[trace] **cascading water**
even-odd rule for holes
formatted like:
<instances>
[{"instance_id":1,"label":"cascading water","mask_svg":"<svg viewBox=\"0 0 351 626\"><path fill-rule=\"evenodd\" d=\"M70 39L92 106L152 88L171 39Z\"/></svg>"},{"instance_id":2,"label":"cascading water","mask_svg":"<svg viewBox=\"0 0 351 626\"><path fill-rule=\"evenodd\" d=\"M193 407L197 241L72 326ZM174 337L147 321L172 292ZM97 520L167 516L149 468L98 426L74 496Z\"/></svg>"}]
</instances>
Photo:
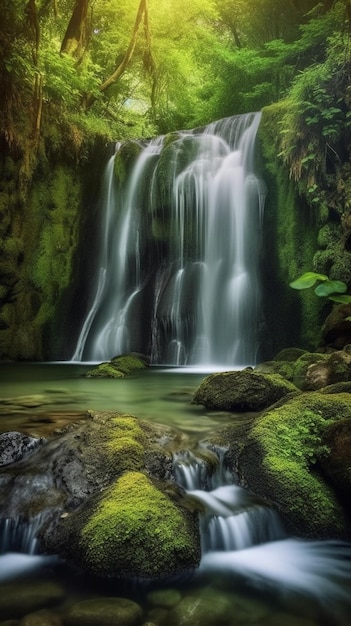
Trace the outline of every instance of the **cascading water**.
<instances>
[{"instance_id":1,"label":"cascading water","mask_svg":"<svg viewBox=\"0 0 351 626\"><path fill-rule=\"evenodd\" d=\"M202 557L198 575L206 577L216 575L227 577L236 587L238 579L253 587L278 592L284 596L314 600L329 615L330 623L345 626L349 623L348 618L350 606L350 563L351 555L350 544L334 541L304 541L287 537L277 513L268 505L260 501L246 490L233 483L236 477L226 471L223 462L225 450L216 450L218 463L215 471L210 472L208 464L191 453L181 453L174 456L174 472L176 481L204 506L205 511L201 515L200 523L202 543Z\"/></svg>"},{"instance_id":2,"label":"cascading water","mask_svg":"<svg viewBox=\"0 0 351 626\"><path fill-rule=\"evenodd\" d=\"M178 133L174 136L157 138L138 148L140 153L126 181L118 184L114 173L127 144L122 145L108 164L100 256L90 306L83 323L72 360L106 360L117 354L133 351L149 353L153 363L181 365L245 365L256 363L260 307L258 267L265 187L254 171L254 145L261 114L257 113L228 118L212 124L203 129Z\"/></svg>"}]
</instances>

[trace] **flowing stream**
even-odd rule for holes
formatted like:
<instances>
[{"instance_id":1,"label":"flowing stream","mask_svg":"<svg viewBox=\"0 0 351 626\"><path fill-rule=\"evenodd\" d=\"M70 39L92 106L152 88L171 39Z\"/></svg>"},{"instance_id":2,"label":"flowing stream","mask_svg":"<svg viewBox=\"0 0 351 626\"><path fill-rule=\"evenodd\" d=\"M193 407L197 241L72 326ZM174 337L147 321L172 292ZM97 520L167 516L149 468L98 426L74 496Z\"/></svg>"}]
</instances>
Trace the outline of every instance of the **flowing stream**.
<instances>
[{"instance_id":1,"label":"flowing stream","mask_svg":"<svg viewBox=\"0 0 351 626\"><path fill-rule=\"evenodd\" d=\"M259 346L260 296L258 268L265 190L264 184L255 171L255 140L260 120L260 112L223 119L204 128L178 133L175 138L159 137L139 146L139 155L124 182L118 185L114 170L125 148L122 143L107 165L101 214L102 224L95 280L91 287L90 304L83 320L72 361L106 360L117 354L135 351L150 354L153 364L192 365L245 365L255 363Z\"/></svg>"}]
</instances>

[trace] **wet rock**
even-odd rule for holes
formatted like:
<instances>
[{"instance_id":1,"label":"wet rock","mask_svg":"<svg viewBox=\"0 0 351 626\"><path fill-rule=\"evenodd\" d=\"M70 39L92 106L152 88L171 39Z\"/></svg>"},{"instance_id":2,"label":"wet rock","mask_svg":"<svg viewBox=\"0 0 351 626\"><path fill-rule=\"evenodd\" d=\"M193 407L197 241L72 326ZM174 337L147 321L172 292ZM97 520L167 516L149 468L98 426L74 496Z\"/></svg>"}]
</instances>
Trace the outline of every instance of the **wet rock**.
<instances>
[{"instance_id":1,"label":"wet rock","mask_svg":"<svg viewBox=\"0 0 351 626\"><path fill-rule=\"evenodd\" d=\"M184 498L183 493L175 484L152 479L140 472L125 472L109 487L95 497L90 499L83 508L64 519L51 536L49 540L58 553L84 570L102 577L116 576L127 579L162 579L191 572L200 564L200 541L197 509Z\"/></svg>"},{"instance_id":2,"label":"wet rock","mask_svg":"<svg viewBox=\"0 0 351 626\"><path fill-rule=\"evenodd\" d=\"M20 622L19 626L62 626L62 619L57 615L45 610L39 611L25 616Z\"/></svg>"},{"instance_id":3,"label":"wet rock","mask_svg":"<svg viewBox=\"0 0 351 626\"><path fill-rule=\"evenodd\" d=\"M180 602L182 597L180 592L176 589L162 589L160 590L154 591L147 594L147 601L151 606L167 608L172 608Z\"/></svg>"},{"instance_id":4,"label":"wet rock","mask_svg":"<svg viewBox=\"0 0 351 626\"><path fill-rule=\"evenodd\" d=\"M213 374L205 378L196 392L193 399L193 404L201 404L210 409L226 411L259 411L271 405L288 394L294 392L298 392L298 389L291 383L278 374L261 374L249 369L240 371L226 372Z\"/></svg>"},{"instance_id":5,"label":"wet rock","mask_svg":"<svg viewBox=\"0 0 351 626\"><path fill-rule=\"evenodd\" d=\"M190 595L182 599L169 613L167 621L167 626L205 626L227 626L234 617L233 604L229 596L217 591L211 593L209 589L207 595Z\"/></svg>"},{"instance_id":6,"label":"wet rock","mask_svg":"<svg viewBox=\"0 0 351 626\"><path fill-rule=\"evenodd\" d=\"M322 334L325 345L338 349L341 349L351 343L351 304L342 304L335 307L326 319L322 330Z\"/></svg>"},{"instance_id":7,"label":"wet rock","mask_svg":"<svg viewBox=\"0 0 351 626\"><path fill-rule=\"evenodd\" d=\"M39 609L59 604L64 598L65 594L63 588L56 583L48 581L19 581L0 585L0 617L13 619L22 617Z\"/></svg>"},{"instance_id":8,"label":"wet rock","mask_svg":"<svg viewBox=\"0 0 351 626\"><path fill-rule=\"evenodd\" d=\"M22 459L27 454L36 449L43 441L41 438L36 438L25 435L16 431L0 434L0 466L8 465Z\"/></svg>"},{"instance_id":9,"label":"wet rock","mask_svg":"<svg viewBox=\"0 0 351 626\"><path fill-rule=\"evenodd\" d=\"M147 367L149 363L148 358L137 353L129 353L131 354L117 356L111 359L111 361L99 364L98 366L86 372L84 377L93 378L123 378Z\"/></svg>"},{"instance_id":10,"label":"wet rock","mask_svg":"<svg viewBox=\"0 0 351 626\"><path fill-rule=\"evenodd\" d=\"M326 477L331 483L347 508L350 515L351 513L351 505L350 501L351 485L351 419L344 419L328 426L323 433L323 442L328 452L320 456L320 463Z\"/></svg>"},{"instance_id":11,"label":"wet rock","mask_svg":"<svg viewBox=\"0 0 351 626\"><path fill-rule=\"evenodd\" d=\"M271 615L266 619L262 622L262 626L317 626L319 622L300 616L295 616L288 613L280 612Z\"/></svg>"},{"instance_id":12,"label":"wet rock","mask_svg":"<svg viewBox=\"0 0 351 626\"><path fill-rule=\"evenodd\" d=\"M131 600L123 598L100 598L80 602L73 605L65 616L65 626L133 626L139 624L142 616L142 609L138 604Z\"/></svg>"}]
</instances>

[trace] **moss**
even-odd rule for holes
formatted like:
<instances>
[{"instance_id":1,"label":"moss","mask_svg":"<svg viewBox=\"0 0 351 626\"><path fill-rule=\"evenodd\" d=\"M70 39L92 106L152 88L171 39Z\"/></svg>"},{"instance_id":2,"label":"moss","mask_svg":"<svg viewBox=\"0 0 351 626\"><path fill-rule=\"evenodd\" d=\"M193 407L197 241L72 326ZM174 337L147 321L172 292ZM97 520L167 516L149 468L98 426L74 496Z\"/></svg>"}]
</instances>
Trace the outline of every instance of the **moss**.
<instances>
[{"instance_id":1,"label":"moss","mask_svg":"<svg viewBox=\"0 0 351 626\"><path fill-rule=\"evenodd\" d=\"M129 375L135 371L142 370L146 368L145 360L139 357L132 354L127 355L122 355L111 359L111 364L112 366L126 375Z\"/></svg>"},{"instance_id":2,"label":"moss","mask_svg":"<svg viewBox=\"0 0 351 626\"><path fill-rule=\"evenodd\" d=\"M106 490L100 503L82 530L80 544L90 570L97 574L111 573L122 574L127 571L129 576L152 578L174 574L185 569L187 564L198 562L198 549L194 544L194 537L191 527L177 506L166 496L141 472L126 472L111 487Z\"/></svg>"},{"instance_id":3,"label":"moss","mask_svg":"<svg viewBox=\"0 0 351 626\"><path fill-rule=\"evenodd\" d=\"M272 354L285 345L300 345L308 349L313 349L320 343L319 330L322 323L322 311L323 303L312 293L297 293L289 288L289 283L302 273L311 269L314 255L317 249L317 218L303 197L299 196L297 186L289 176L289 172L283 161L276 157L280 150L280 135L279 131L288 102L282 101L263 109L261 122L258 134L263 158L264 175L269 191L266 200L264 240L269 241L271 246L264 251L263 269L264 307L268 325L272 329L270 339L272 346Z\"/></svg>"},{"instance_id":4,"label":"moss","mask_svg":"<svg viewBox=\"0 0 351 626\"><path fill-rule=\"evenodd\" d=\"M112 378L116 379L125 377L124 373L118 370L109 363L101 363L97 367L87 371L85 374L85 377L98 378Z\"/></svg>"},{"instance_id":5,"label":"moss","mask_svg":"<svg viewBox=\"0 0 351 626\"><path fill-rule=\"evenodd\" d=\"M294 529L312 536L340 536L345 532L345 520L343 512L332 489L326 484L316 470L316 461L327 451L322 442L323 432L333 421L351 418L351 406L349 394L332 395L310 392L291 399L283 405L268 411L254 423L250 437L256 459L258 450L262 460L263 474L260 479L264 492L260 493L276 502Z\"/></svg>"},{"instance_id":6,"label":"moss","mask_svg":"<svg viewBox=\"0 0 351 626\"><path fill-rule=\"evenodd\" d=\"M114 378L116 379L131 375L133 372L145 369L146 365L146 360L132 354L128 355L122 355L114 358L109 362L100 364L95 368L86 372L85 377L106 378Z\"/></svg>"}]
</instances>

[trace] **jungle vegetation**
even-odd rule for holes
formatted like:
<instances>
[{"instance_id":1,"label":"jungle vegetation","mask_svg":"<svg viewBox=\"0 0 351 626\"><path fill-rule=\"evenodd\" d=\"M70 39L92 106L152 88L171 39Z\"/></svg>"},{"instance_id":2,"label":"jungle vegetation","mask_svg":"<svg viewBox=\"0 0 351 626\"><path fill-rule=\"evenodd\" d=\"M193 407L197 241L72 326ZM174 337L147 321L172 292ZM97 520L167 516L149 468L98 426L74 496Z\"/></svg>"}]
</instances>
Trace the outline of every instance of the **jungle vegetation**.
<instances>
[{"instance_id":1,"label":"jungle vegetation","mask_svg":"<svg viewBox=\"0 0 351 626\"><path fill-rule=\"evenodd\" d=\"M51 131L51 148L62 141L58 127L78 152L85 134L101 134L113 140L154 135L182 128L191 128L225 116L259 109L287 97L292 101L291 117L306 111L305 130L318 128L324 136L326 157L335 155L333 138L344 121L342 100L346 80L349 87L350 55L349 45L351 8L350 0L249 0L107 0L2 0L0 35L0 107L2 140L10 151L39 148L43 128L50 118L56 122L56 132ZM307 160L315 160L313 149L302 157L300 145L292 145L288 131L282 144L282 154L291 167L292 174L297 177ZM290 118L286 127L293 132Z\"/></svg>"}]
</instances>

